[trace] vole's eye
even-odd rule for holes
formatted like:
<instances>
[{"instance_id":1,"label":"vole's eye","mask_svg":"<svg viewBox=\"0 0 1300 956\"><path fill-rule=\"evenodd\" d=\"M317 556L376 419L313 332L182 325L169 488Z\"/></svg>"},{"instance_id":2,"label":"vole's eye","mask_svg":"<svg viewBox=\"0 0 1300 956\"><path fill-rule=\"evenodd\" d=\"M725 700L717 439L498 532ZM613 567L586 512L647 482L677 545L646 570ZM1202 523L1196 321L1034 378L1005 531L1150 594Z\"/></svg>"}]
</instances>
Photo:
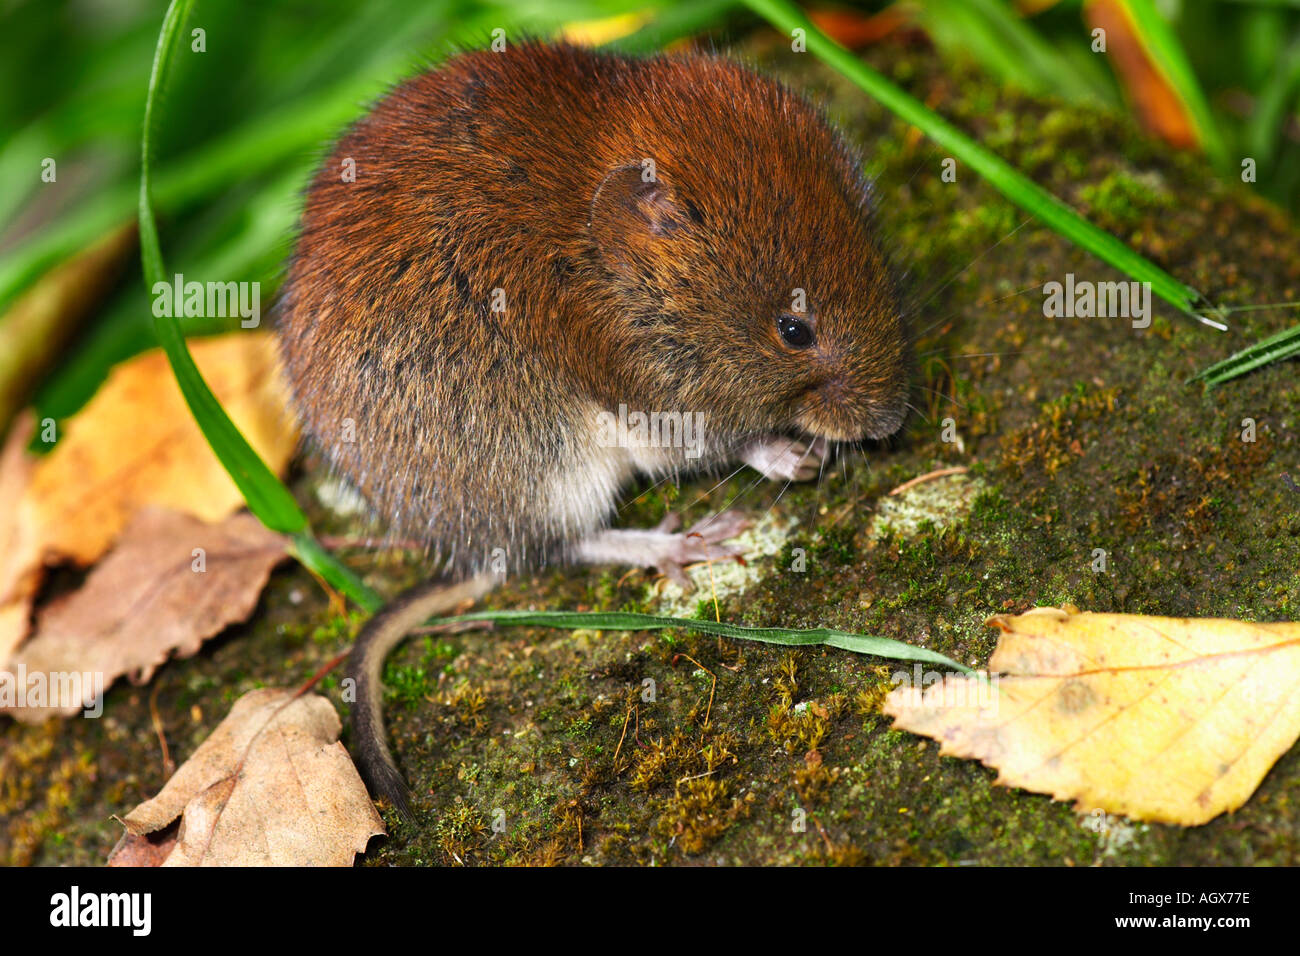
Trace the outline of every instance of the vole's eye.
<instances>
[{"instance_id":1,"label":"vole's eye","mask_svg":"<svg viewBox=\"0 0 1300 956\"><path fill-rule=\"evenodd\" d=\"M791 314L782 314L777 319L778 330L786 343L795 348L805 348L811 345L814 337L812 327L805 321Z\"/></svg>"}]
</instances>

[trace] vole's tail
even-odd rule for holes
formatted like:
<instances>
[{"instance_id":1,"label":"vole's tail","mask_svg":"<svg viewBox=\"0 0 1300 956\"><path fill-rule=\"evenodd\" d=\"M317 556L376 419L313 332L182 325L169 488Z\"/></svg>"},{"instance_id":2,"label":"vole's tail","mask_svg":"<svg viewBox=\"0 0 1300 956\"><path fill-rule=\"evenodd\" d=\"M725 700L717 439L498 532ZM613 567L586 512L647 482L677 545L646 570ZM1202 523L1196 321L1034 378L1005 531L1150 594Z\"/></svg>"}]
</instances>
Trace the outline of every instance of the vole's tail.
<instances>
[{"instance_id":1,"label":"vole's tail","mask_svg":"<svg viewBox=\"0 0 1300 956\"><path fill-rule=\"evenodd\" d=\"M409 789L388 748L382 714L382 675L384 661L393 648L415 628L431 617L444 614L465 603L475 601L491 590L499 578L497 574L485 573L462 582L450 583L444 580L433 580L409 589L379 610L363 627L348 658L347 673L355 682L356 699L351 712L352 737L360 769L374 796L387 799L408 821L413 819Z\"/></svg>"}]
</instances>

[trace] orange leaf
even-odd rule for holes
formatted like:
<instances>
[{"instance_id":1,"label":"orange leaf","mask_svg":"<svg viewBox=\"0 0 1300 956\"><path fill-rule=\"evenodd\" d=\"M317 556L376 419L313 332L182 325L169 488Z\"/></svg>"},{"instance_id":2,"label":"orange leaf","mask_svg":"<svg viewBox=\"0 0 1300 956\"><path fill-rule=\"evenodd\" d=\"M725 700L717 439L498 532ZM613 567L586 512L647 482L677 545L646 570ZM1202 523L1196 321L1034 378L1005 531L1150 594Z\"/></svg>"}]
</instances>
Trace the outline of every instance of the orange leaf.
<instances>
[{"instance_id":1,"label":"orange leaf","mask_svg":"<svg viewBox=\"0 0 1300 956\"><path fill-rule=\"evenodd\" d=\"M1149 57L1122 4L1113 0L1092 0L1084 6L1084 16L1090 28L1106 30L1107 52L1129 101L1144 126L1172 146L1182 149L1194 149L1200 144L1194 124L1178 95Z\"/></svg>"}]
</instances>

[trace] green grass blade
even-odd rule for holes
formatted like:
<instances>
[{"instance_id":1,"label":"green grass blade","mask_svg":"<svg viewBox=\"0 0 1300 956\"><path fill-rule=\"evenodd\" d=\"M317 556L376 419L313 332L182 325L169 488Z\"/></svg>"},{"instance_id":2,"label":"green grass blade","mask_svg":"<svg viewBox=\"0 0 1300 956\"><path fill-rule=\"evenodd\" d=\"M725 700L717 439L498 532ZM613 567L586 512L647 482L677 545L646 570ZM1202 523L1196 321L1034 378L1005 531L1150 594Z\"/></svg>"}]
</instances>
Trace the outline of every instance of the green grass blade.
<instances>
[{"instance_id":1,"label":"green grass blade","mask_svg":"<svg viewBox=\"0 0 1300 956\"><path fill-rule=\"evenodd\" d=\"M291 495L255 453L230 420L202 378L188 350L178 322L171 316L155 316L154 329L176 375L184 397L210 444L235 481L251 510L273 530L292 535L306 527L306 518ZM167 11L153 65L145 111L139 203L139 228L145 284L151 288L157 283L167 281L151 199L151 165L155 123L154 112L160 89L167 76L174 50L184 39L182 29L192 6L192 0L173 0Z\"/></svg>"},{"instance_id":2,"label":"green grass blade","mask_svg":"<svg viewBox=\"0 0 1300 956\"><path fill-rule=\"evenodd\" d=\"M486 621L513 626L533 626L571 629L618 630L655 630L673 627L693 630L722 637L788 646L805 646L824 645L862 654L898 660L920 661L951 668L964 673L972 673L971 669L941 654L897 640L825 628L801 629L748 627L713 621L624 612L506 611L477 612L435 620L432 624Z\"/></svg>"},{"instance_id":3,"label":"green grass blade","mask_svg":"<svg viewBox=\"0 0 1300 956\"><path fill-rule=\"evenodd\" d=\"M356 575L321 545L307 527L293 535L289 551L292 556L327 583L331 587L348 597L369 613L374 613L382 606L383 600Z\"/></svg>"},{"instance_id":4,"label":"green grass blade","mask_svg":"<svg viewBox=\"0 0 1300 956\"><path fill-rule=\"evenodd\" d=\"M806 32L807 48L905 121L913 125L957 159L966 164L1017 205L1036 216L1060 234L1137 281L1149 282L1154 293L1180 311L1222 331L1226 326L1202 313L1215 311L1199 292L1178 280L1110 234L1092 224L997 155L988 150L856 58L820 31L789 0L744 0L749 7L788 36L797 28Z\"/></svg>"},{"instance_id":5,"label":"green grass blade","mask_svg":"<svg viewBox=\"0 0 1300 956\"><path fill-rule=\"evenodd\" d=\"M1300 356L1300 324L1275 334L1207 368L1193 377L1192 381L1202 380L1212 387L1226 382L1273 362Z\"/></svg>"},{"instance_id":6,"label":"green grass blade","mask_svg":"<svg viewBox=\"0 0 1300 956\"><path fill-rule=\"evenodd\" d=\"M306 517L293 497L237 429L207 385L192 358L178 322L171 316L154 316L154 329L185 399L204 436L242 494L250 510L270 528L293 537L295 554L326 580L366 607L378 606L378 597L355 576L311 538ZM151 199L151 170L157 103L175 52L186 38L183 31L193 0L172 0L165 16L153 62L145 108L141 154L141 171L138 218L143 268L147 287L167 280Z\"/></svg>"}]
</instances>

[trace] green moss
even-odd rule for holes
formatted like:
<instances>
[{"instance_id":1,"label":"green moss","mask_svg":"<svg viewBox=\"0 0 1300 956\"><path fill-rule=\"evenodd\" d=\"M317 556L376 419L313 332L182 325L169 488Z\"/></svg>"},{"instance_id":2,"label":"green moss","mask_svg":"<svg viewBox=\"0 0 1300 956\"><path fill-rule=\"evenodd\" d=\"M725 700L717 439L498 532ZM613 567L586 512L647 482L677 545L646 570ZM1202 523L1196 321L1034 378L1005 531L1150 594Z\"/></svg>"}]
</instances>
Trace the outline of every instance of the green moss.
<instances>
[{"instance_id":1,"label":"green moss","mask_svg":"<svg viewBox=\"0 0 1300 956\"><path fill-rule=\"evenodd\" d=\"M856 556L856 547L854 543L855 530L850 526L832 526L821 531L812 548L812 555L819 562L842 566L851 564Z\"/></svg>"},{"instance_id":2,"label":"green moss","mask_svg":"<svg viewBox=\"0 0 1300 956\"><path fill-rule=\"evenodd\" d=\"M433 691L433 675L429 674L422 666L389 664L385 669L384 676L385 699L388 704L399 704L409 708L415 707Z\"/></svg>"}]
</instances>

